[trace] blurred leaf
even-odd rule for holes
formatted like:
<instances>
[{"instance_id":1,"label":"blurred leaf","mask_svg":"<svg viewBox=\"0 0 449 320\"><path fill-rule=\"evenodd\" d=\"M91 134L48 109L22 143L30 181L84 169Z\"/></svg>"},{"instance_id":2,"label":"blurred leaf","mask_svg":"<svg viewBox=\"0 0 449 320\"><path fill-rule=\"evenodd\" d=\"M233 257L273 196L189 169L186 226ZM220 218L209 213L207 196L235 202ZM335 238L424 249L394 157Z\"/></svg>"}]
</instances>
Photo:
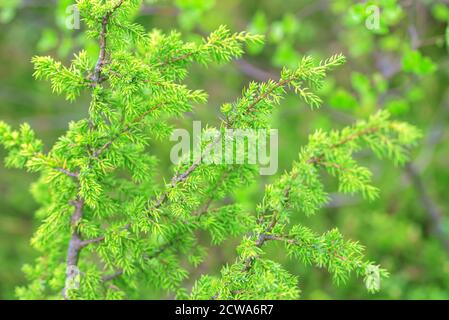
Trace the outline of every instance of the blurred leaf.
<instances>
[{"instance_id":1,"label":"blurred leaf","mask_svg":"<svg viewBox=\"0 0 449 320\"><path fill-rule=\"evenodd\" d=\"M270 32L270 40L275 43L278 43L283 40L284 36L284 30L282 22L277 21L272 24Z\"/></svg>"},{"instance_id":2,"label":"blurred leaf","mask_svg":"<svg viewBox=\"0 0 449 320\"><path fill-rule=\"evenodd\" d=\"M289 13L285 15L284 16L282 22L283 30L285 34L291 35L295 34L298 30L299 28L299 24L297 19L296 16L290 13Z\"/></svg>"},{"instance_id":3,"label":"blurred leaf","mask_svg":"<svg viewBox=\"0 0 449 320\"><path fill-rule=\"evenodd\" d=\"M342 110L351 110L357 107L357 101L356 99L352 94L345 90L340 88L331 95L329 103L330 103L331 107Z\"/></svg>"},{"instance_id":4,"label":"blurred leaf","mask_svg":"<svg viewBox=\"0 0 449 320\"><path fill-rule=\"evenodd\" d=\"M254 16L249 26L249 31L256 34L265 34L268 30L268 24L267 20L266 15L263 11L258 11Z\"/></svg>"},{"instance_id":5,"label":"blurred leaf","mask_svg":"<svg viewBox=\"0 0 449 320\"><path fill-rule=\"evenodd\" d=\"M294 68L298 63L300 59L299 55L295 50L291 44L287 42L284 42L279 45L278 46L274 54L273 59L273 64L278 67L286 66L292 68Z\"/></svg>"},{"instance_id":6,"label":"blurred leaf","mask_svg":"<svg viewBox=\"0 0 449 320\"><path fill-rule=\"evenodd\" d=\"M442 3L437 3L432 6L432 14L434 18L440 21L445 22L449 20L449 8L446 4Z\"/></svg>"},{"instance_id":7,"label":"blurred leaf","mask_svg":"<svg viewBox=\"0 0 449 320\"><path fill-rule=\"evenodd\" d=\"M387 103L386 102L385 108L393 115L399 116L408 113L410 108L408 102L403 99L396 99L398 100L393 100Z\"/></svg>"},{"instance_id":8,"label":"blurred leaf","mask_svg":"<svg viewBox=\"0 0 449 320\"><path fill-rule=\"evenodd\" d=\"M0 10L0 22L3 23L8 23L14 18L16 11L14 8L10 8L8 7Z\"/></svg>"},{"instance_id":9,"label":"blurred leaf","mask_svg":"<svg viewBox=\"0 0 449 320\"><path fill-rule=\"evenodd\" d=\"M212 8L215 4L215 0L176 0L175 4L181 10L178 16L178 20L181 27L187 30L192 30L200 22L202 17L204 13Z\"/></svg>"},{"instance_id":10,"label":"blurred leaf","mask_svg":"<svg viewBox=\"0 0 449 320\"><path fill-rule=\"evenodd\" d=\"M16 13L16 9L20 3L20 0L2 0L0 3L0 22L3 23L9 23L15 17Z\"/></svg>"},{"instance_id":11,"label":"blurred leaf","mask_svg":"<svg viewBox=\"0 0 449 320\"><path fill-rule=\"evenodd\" d=\"M369 93L371 90L371 84L369 79L364 75L360 73L356 72L353 72L351 76L351 82L353 87L360 95L364 95L365 93Z\"/></svg>"},{"instance_id":12,"label":"blurred leaf","mask_svg":"<svg viewBox=\"0 0 449 320\"><path fill-rule=\"evenodd\" d=\"M422 55L419 51L415 51L409 50L404 54L402 63L404 71L414 73L419 75L430 74L436 70L436 66L430 58Z\"/></svg>"},{"instance_id":13,"label":"blurred leaf","mask_svg":"<svg viewBox=\"0 0 449 320\"><path fill-rule=\"evenodd\" d=\"M37 45L37 50L40 52L46 52L52 49L56 48L56 47L58 43L58 37L56 33L53 29L45 29L42 34L40 39Z\"/></svg>"}]
</instances>

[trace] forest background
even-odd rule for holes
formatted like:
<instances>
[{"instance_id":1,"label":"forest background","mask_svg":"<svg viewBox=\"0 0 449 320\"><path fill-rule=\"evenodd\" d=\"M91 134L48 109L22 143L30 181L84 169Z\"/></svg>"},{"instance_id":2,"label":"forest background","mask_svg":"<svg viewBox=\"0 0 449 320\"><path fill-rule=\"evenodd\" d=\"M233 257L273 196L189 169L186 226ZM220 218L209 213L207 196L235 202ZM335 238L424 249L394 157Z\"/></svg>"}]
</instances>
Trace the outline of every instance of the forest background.
<instances>
[{"instance_id":1,"label":"forest background","mask_svg":"<svg viewBox=\"0 0 449 320\"><path fill-rule=\"evenodd\" d=\"M234 31L247 30L267 36L265 45L251 45L242 59L222 67L194 68L189 79L189 87L204 88L210 95L209 104L198 109L195 115L188 115L173 125L180 128L189 128L195 119L213 125L217 124L219 110L213 107L238 97L243 86L252 80L262 81L276 76L282 66L295 66L301 57L307 54L323 58L342 51L349 61L329 77L321 93L325 105L318 111L310 111L293 98L287 98L272 120L272 128L279 128L279 173L288 169L309 134L319 128L326 130L342 127L382 109L387 109L397 119L412 123L422 130L424 137L414 152L413 162L400 171L387 162L372 161L359 154L359 158L374 171L374 184L380 188L380 198L368 203L357 197L334 195L324 213L310 217L296 216L296 220L321 232L337 226L345 236L366 245L368 258L378 262L390 272L390 277L382 283L382 291L371 295L354 279L344 286L334 287L327 272L310 267L305 267L280 255L278 261L285 261L288 270L299 277L303 299L449 299L449 203L445 195L449 180L449 89L449 5L447 1L417 0L394 1L306 0L168 0L164 1L145 1L136 21L149 29L156 28L166 31L177 29L184 33L186 40L194 40L224 24ZM73 0L0 0L0 119L15 126L23 122L29 122L47 145L51 145L67 128L67 122L86 117L87 97L70 104L61 97L52 95L48 84L33 80L31 58L35 55L51 55L66 61L85 44L92 56L96 56L96 43L84 37L82 23L79 29L66 28ZM30 193L30 185L37 177L25 172L7 169L0 164L0 299L14 299L14 288L27 282L20 268L37 256L28 242L37 224L34 214L37 206ZM215 248L197 272L218 270L221 265L234 257L235 239ZM275 178L267 176L247 188L238 191L235 198L250 209L261 200L264 186ZM163 160L161 177L170 176L170 144L160 142L153 147L156 155ZM171 298L163 292L148 292L147 298Z\"/></svg>"}]
</instances>

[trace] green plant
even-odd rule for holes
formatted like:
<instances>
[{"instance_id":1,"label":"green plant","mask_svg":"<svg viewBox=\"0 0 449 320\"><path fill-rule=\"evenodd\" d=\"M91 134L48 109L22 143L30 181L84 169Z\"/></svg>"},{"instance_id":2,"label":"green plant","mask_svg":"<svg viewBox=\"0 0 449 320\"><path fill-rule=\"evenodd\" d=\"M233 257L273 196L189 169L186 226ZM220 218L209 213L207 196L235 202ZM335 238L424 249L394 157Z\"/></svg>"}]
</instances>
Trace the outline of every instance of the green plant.
<instances>
[{"instance_id":1,"label":"green plant","mask_svg":"<svg viewBox=\"0 0 449 320\"><path fill-rule=\"evenodd\" d=\"M407 159L407 150L419 137L419 132L408 124L390 120L387 112L380 112L350 127L328 133L319 131L312 135L290 170L266 188L265 195L254 216L236 203L222 201L239 187L256 179L255 165L206 164L202 161L221 140L225 129L270 129L270 115L290 88L313 108L320 107L321 99L313 92L321 87L328 71L344 62L345 58L339 54L319 63L305 56L294 70L284 69L279 80L250 84L238 101L222 106L224 118L219 129L206 129L215 133L214 137L204 143L200 157L189 156L174 169L174 177L159 187L157 160L150 153L152 139L167 139L171 131L170 120L192 110L195 104L206 102L207 95L199 90L190 90L182 83L192 62L203 64L227 62L242 55L244 43L261 43L261 37L242 32L233 34L222 26L201 43L185 43L176 31L166 35L156 30L148 34L130 19L141 2L136 0L79 0L78 5L91 37L99 39L99 53L97 62L90 61L84 51L77 54L69 68L49 57L34 57L35 77L50 80L54 91L72 101L85 91L91 91L88 119L70 123L69 130L46 153L28 124L16 131L0 122L0 141L9 152L6 163L9 167L22 168L42 174L33 188L33 194L42 207L36 214L42 221L31 242L41 254L33 266L26 265L24 269L31 282L28 287L16 289L20 298L112 299L139 298L142 288L157 288L176 293L177 297L204 299L270 299L299 297L297 279L275 262L264 257L264 247L271 242L284 243L288 254L304 263L327 268L337 284L346 281L352 272L363 278L368 291L376 291L387 272L365 258L361 244L345 240L336 229L320 235L301 225L290 225L290 216L297 213L314 214L329 200L320 177L321 170L337 178L341 193L360 193L368 200L377 197L377 189L371 185L371 172L354 160L354 154L366 146L378 156L402 165ZM236 261L222 270L220 277L203 276L195 284L190 295L182 283L189 275L183 259L196 268L207 254L205 246L199 243L197 233L202 230L209 233L215 245L232 236L243 236Z\"/></svg>"}]
</instances>

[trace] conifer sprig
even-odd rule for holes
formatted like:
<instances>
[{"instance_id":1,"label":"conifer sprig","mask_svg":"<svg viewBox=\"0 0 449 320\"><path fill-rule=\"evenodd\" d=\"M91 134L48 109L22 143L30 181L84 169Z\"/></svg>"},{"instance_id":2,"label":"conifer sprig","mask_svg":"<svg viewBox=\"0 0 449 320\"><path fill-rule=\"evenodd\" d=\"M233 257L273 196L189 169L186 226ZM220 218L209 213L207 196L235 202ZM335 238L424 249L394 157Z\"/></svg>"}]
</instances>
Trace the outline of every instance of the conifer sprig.
<instances>
[{"instance_id":1,"label":"conifer sprig","mask_svg":"<svg viewBox=\"0 0 449 320\"><path fill-rule=\"evenodd\" d=\"M280 241L286 245L287 254L298 259L304 263L326 268L332 275L336 284L345 283L352 272L363 278L369 292L379 291L381 278L389 274L383 269L365 259L362 246L355 242L345 241L339 231L335 229L319 236L308 228L300 225L289 227L290 215L300 210L306 214L313 214L329 201L323 185L319 180L319 168L324 168L339 179L339 191L351 193L361 192L364 197L372 200L377 194L377 190L370 185L370 172L367 168L358 167L356 161L352 159L352 154L360 149L363 143L381 157L387 157L397 163L404 163L407 158L407 147L413 146L421 134L414 127L390 120L387 112L379 112L366 121L361 121L352 127L326 134L319 131L310 137L309 144L301 150L298 162L294 163L292 170L284 175L275 183L266 187L266 194L258 209L257 223L252 236L244 238L239 248L240 258L231 266L223 269L221 279L213 279L207 276L199 281L193 292L192 298L235 299L247 299L251 298L268 299L278 286L288 285L277 280L260 288L259 272L273 272L266 269L267 262L264 258L263 246L270 241ZM292 291L290 298L297 298L299 293ZM380 144L387 144L388 148L379 147Z\"/></svg>"},{"instance_id":2,"label":"conifer sprig","mask_svg":"<svg viewBox=\"0 0 449 320\"><path fill-rule=\"evenodd\" d=\"M233 107L226 103L222 108L227 118L223 123L224 127L229 129L236 128L243 128L248 127L241 119L250 114L251 118L246 117L245 121L250 121L250 128L258 125L256 117L268 127L267 122L273 111L274 104L279 104L282 97L286 92L285 87L292 86L297 93L299 91L304 82L314 83L315 88L318 88L323 80L326 72L337 66L345 62L345 56L339 54L319 63L319 66L314 66L314 62L312 58L303 59L298 69L294 71L284 70L279 81L270 81L266 83L251 83L248 89L244 90L243 98L238 100ZM183 172L178 173L172 179L169 188L175 188L178 182L183 182L195 171L202 161L222 139L221 135L217 134L216 138L206 145L200 157L196 158L190 166ZM156 210L167 198L167 193L164 193L155 203ZM307 104L311 101L304 99ZM302 90L308 90L305 86ZM311 103L312 108L315 103Z\"/></svg>"}]
</instances>

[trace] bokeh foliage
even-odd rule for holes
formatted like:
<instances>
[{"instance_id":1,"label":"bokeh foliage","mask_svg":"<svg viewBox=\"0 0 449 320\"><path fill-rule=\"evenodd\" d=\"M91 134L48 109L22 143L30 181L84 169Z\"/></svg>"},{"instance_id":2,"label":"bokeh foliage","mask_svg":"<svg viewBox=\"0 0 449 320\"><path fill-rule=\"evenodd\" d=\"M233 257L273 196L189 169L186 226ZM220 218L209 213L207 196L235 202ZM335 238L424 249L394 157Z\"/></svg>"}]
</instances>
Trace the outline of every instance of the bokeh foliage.
<instances>
[{"instance_id":1,"label":"bokeh foliage","mask_svg":"<svg viewBox=\"0 0 449 320\"><path fill-rule=\"evenodd\" d=\"M448 207L444 192L449 182L447 129L449 110L447 85L449 81L448 37L449 7L442 1L403 1L385 0L360 2L345 0L319 1L177 0L173 1L147 1L145 6L138 14L138 22L148 28L181 29L188 39L195 39L225 23L234 31L246 29L266 35L267 45L256 44L249 47L249 54L234 65L195 70L189 80L191 87L205 88L210 94L209 106L217 106L240 95L241 88L253 79L262 80L277 74L280 66L295 66L302 56L309 54L324 58L335 52L344 52L349 62L328 79L321 93L325 104L319 112L311 112L299 107L297 99L286 98L284 107L272 118L272 126L280 129L280 172L288 169L310 132L316 129L327 130L352 123L354 119L365 118L379 109L387 109L394 117L417 125L426 134L415 154L413 164L399 174L389 163L372 162L362 153L358 157L374 171L375 185L379 187L380 197L368 204L359 198L336 195L323 214L308 217L294 215L298 222L322 232L336 226L346 236L367 245L367 255L388 270L390 274L379 294L370 295L355 281L337 288L331 286L329 273L310 267L306 268L291 259L285 259L290 272L300 275L302 298L449 298L449 232ZM49 54L68 60L73 52L86 45L92 58L97 54L96 44L76 30L69 30L65 27L66 9L73 1L31 1L7 0L1 2L0 59L0 118L14 124L29 121L46 143L52 143L66 128L68 120L83 118L86 112L87 96L69 105L61 98L50 94L49 86L33 81L30 60L35 53ZM34 228L33 213L37 207L28 190L33 178L19 171L7 171L2 165L0 173L0 263L0 298L14 298L14 287L25 282L20 266L33 260L35 255L28 243ZM264 184L272 181L267 178L260 183L240 191L235 197L248 208L252 208L261 200ZM234 258L233 243L210 256L204 267L217 273L219 265ZM203 107L195 117L213 125L217 124L217 109ZM372 4L380 8L380 27L370 30L366 24ZM167 158L170 146L161 144L155 149L162 159ZM274 244L270 246L271 254L282 260L281 247ZM176 125L188 127L192 117L177 121ZM163 163L166 170L159 177L169 176L169 162ZM146 297L165 297L164 293L157 295L142 293ZM332 187L335 181L329 177L326 182Z\"/></svg>"}]
</instances>

